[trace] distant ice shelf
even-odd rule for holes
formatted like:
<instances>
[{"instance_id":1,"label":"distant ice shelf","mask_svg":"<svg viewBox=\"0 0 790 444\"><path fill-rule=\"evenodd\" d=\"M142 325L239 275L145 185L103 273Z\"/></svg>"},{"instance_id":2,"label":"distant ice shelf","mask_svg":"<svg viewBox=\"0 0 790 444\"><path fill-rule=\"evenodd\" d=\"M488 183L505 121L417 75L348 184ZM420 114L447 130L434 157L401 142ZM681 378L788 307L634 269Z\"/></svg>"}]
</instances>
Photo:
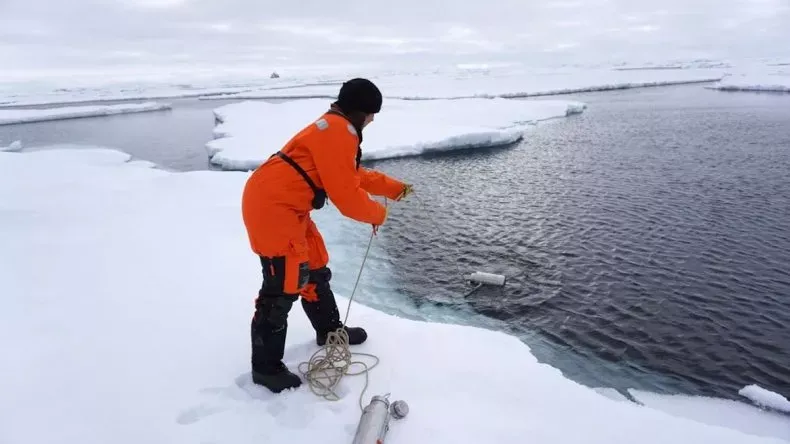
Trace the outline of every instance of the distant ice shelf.
<instances>
[{"instance_id":1,"label":"distant ice shelf","mask_svg":"<svg viewBox=\"0 0 790 444\"><path fill-rule=\"evenodd\" d=\"M417 100L474 98L517 98L636 88L698 83L710 83L720 80L724 75L723 71L711 69L620 70L606 69L524 73L503 73L492 75L449 76L428 74L422 75L402 75L384 76L373 79L381 90L385 98ZM317 85L303 85L286 88L262 88L256 91L232 94L220 94L200 98L204 100L293 99L321 98L335 99L340 85L330 84Z\"/></svg>"},{"instance_id":2,"label":"distant ice shelf","mask_svg":"<svg viewBox=\"0 0 790 444\"><path fill-rule=\"evenodd\" d=\"M732 76L726 77L716 84L708 86L708 88L724 91L741 91L764 92L777 92L790 93L790 73L775 73L773 74L752 74Z\"/></svg>"},{"instance_id":3,"label":"distant ice shelf","mask_svg":"<svg viewBox=\"0 0 790 444\"><path fill-rule=\"evenodd\" d=\"M0 109L0 125L5 125L46 121L115 115L124 114L168 110L172 107L168 104L164 104L153 102L146 102L144 103L122 104L61 107L40 109Z\"/></svg>"}]
</instances>

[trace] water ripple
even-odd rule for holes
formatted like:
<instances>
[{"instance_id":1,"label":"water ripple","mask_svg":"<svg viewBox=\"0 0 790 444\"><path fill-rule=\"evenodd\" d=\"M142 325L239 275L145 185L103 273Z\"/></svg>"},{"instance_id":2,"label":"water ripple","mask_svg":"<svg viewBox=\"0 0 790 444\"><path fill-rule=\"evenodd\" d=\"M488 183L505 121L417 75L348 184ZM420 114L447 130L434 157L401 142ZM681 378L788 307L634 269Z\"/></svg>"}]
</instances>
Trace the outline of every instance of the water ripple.
<instances>
[{"instance_id":1,"label":"water ripple","mask_svg":"<svg viewBox=\"0 0 790 444\"><path fill-rule=\"evenodd\" d=\"M731 397L744 385L755 383L781 392L790 376L790 192L786 169L790 161L790 107L786 97L758 98L706 95L712 92L686 89L690 96L705 94L703 107L691 100L677 102L677 94L631 93L635 100L592 103L587 113L536 128L521 145L469 153L382 162L377 167L413 181L427 210L417 202L393 206L389 231L381 238L406 289L414 298L444 304L468 304L481 314L505 321L522 333L537 332L554 344L580 354L674 379L690 392ZM509 284L505 289L483 288L465 300L458 299L467 289L459 275L476 270L507 274Z\"/></svg>"}]
</instances>

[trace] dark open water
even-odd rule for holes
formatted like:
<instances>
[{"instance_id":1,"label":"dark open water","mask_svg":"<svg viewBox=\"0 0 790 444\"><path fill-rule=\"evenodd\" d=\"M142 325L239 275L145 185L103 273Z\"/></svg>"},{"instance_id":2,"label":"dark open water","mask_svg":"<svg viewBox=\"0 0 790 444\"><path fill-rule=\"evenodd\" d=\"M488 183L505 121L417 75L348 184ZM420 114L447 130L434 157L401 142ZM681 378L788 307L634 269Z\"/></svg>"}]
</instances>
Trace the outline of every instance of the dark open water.
<instances>
[{"instance_id":1,"label":"dark open water","mask_svg":"<svg viewBox=\"0 0 790 444\"><path fill-rule=\"evenodd\" d=\"M739 388L752 383L788 395L790 388L790 95L717 92L694 85L553 97L583 100L591 106L583 114L538 126L522 143L510 147L376 162L373 166L413 182L422 199L394 206L386 232L377 239L392 258L400 290L418 303L472 308L482 314L505 322L510 330L530 343L538 357L587 385L685 392L735 398ZM172 111L0 127L0 143L20 139L27 146L66 142L111 146L177 170L208 169L204 143L212 138L213 108L224 103L179 100ZM509 281L504 289L483 288L466 298L459 274L477 270L507 274Z\"/></svg>"},{"instance_id":2,"label":"dark open water","mask_svg":"<svg viewBox=\"0 0 790 444\"><path fill-rule=\"evenodd\" d=\"M405 291L417 301L428 300L448 305L470 304L476 311L504 321L530 344L541 338L551 345L534 349L537 355L584 384L625 388L634 387L736 398L741 387L754 383L786 395L790 392L790 95L726 93L687 86L573 95L591 105L584 114L537 127L521 145L478 152L379 162L377 167L414 181L432 215L428 217L418 203L394 206L386 244ZM484 288L463 300L459 274L477 270L506 274L509 280L505 289Z\"/></svg>"},{"instance_id":3,"label":"dark open water","mask_svg":"<svg viewBox=\"0 0 790 444\"><path fill-rule=\"evenodd\" d=\"M206 142L211 141L214 122L213 109L230 102L213 100L201 101L194 99L164 99L151 101L172 104L172 110L31 123L15 125L0 125L0 146L6 145L15 140L21 140L26 150L63 143L115 148L170 169L182 171L211 169L205 146ZM125 103L118 101L100 103L105 104ZM95 103L81 103L77 106L90 105Z\"/></svg>"}]
</instances>

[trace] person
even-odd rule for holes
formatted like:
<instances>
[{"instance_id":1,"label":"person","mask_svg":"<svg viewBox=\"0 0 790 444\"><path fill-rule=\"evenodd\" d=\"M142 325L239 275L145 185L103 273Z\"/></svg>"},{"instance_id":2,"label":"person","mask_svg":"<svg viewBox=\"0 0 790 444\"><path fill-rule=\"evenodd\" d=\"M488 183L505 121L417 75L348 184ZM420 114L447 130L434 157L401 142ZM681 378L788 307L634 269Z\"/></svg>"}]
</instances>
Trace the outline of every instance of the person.
<instances>
[{"instance_id":1,"label":"person","mask_svg":"<svg viewBox=\"0 0 790 444\"><path fill-rule=\"evenodd\" d=\"M383 196L398 202L412 192L412 186L378 171L360 166L362 131L382 108L382 94L374 83L364 78L354 78L343 83L336 100L330 104L329 109L294 135L285 145L252 173L245 184L242 199L242 215L252 251L259 256L263 278L255 303L255 310L251 323L251 361L253 381L275 393L301 386L301 379L282 362L288 326L287 318L294 303L301 295L301 304L316 334L316 343L320 346L325 344L328 333L343 328L347 332L350 345L362 344L368 337L364 328L343 326L330 283L332 273L328 265L329 257L321 234L310 216L311 210L323 208L326 197L334 204L342 215L363 223L371 224L375 232L387 219L387 208L369 195Z\"/></svg>"}]
</instances>

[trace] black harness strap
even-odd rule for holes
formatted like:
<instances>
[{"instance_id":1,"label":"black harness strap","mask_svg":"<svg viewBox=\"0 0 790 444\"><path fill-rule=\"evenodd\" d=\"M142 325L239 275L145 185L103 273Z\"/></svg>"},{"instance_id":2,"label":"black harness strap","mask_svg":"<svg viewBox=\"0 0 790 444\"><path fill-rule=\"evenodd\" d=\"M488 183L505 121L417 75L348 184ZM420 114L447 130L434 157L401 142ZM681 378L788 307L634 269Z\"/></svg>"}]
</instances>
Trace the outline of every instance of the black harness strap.
<instances>
[{"instance_id":1,"label":"black harness strap","mask_svg":"<svg viewBox=\"0 0 790 444\"><path fill-rule=\"evenodd\" d=\"M274 154L281 158L288 163L301 175L311 188L315 194L319 190L315 184L303 169L294 161L291 158L280 151Z\"/></svg>"},{"instance_id":2,"label":"black harness strap","mask_svg":"<svg viewBox=\"0 0 790 444\"><path fill-rule=\"evenodd\" d=\"M271 156L278 156L294 168L304 179L308 184L314 193L314 197L312 203L313 208L318 209L322 208L324 206L326 198L326 194L325 190L318 188L303 169L292 159L281 151L279 151Z\"/></svg>"},{"instance_id":3,"label":"black harness strap","mask_svg":"<svg viewBox=\"0 0 790 444\"><path fill-rule=\"evenodd\" d=\"M314 194L312 205L314 209L319 209L324 206L327 196L325 190L318 188L303 169L292 159L281 151L278 151L270 157L278 156L291 166L301 175L311 188ZM358 125L354 124L347 115L335 110L331 109L325 113L341 116L353 126L357 133L359 141L356 156L356 168L359 169L361 158L361 150L362 132Z\"/></svg>"}]
</instances>

